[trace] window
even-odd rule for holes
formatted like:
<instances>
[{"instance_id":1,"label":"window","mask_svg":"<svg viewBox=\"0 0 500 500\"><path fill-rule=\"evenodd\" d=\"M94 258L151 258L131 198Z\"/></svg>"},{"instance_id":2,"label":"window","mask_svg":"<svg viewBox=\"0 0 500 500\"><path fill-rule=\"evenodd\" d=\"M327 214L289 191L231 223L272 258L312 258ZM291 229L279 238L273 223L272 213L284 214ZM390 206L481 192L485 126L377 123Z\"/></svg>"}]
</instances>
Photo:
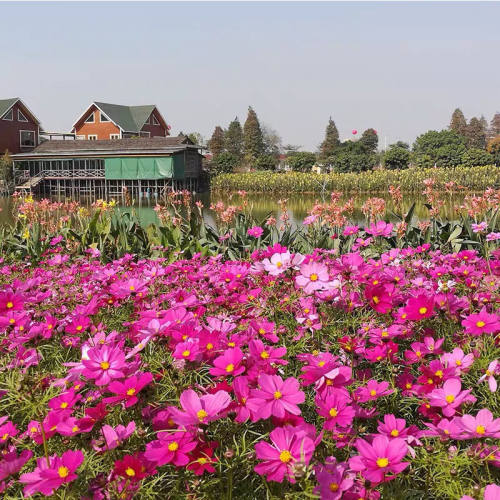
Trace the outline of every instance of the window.
<instances>
[{"instance_id":1,"label":"window","mask_svg":"<svg viewBox=\"0 0 500 500\"><path fill-rule=\"evenodd\" d=\"M95 140L93 141L97 140L97 135L90 135L89 133L88 138L88 140Z\"/></svg>"},{"instance_id":2,"label":"window","mask_svg":"<svg viewBox=\"0 0 500 500\"><path fill-rule=\"evenodd\" d=\"M94 123L95 121L94 113L91 113L91 115L89 115L85 121L85 123Z\"/></svg>"},{"instance_id":3,"label":"window","mask_svg":"<svg viewBox=\"0 0 500 500\"><path fill-rule=\"evenodd\" d=\"M20 143L21 147L34 147L35 145L35 132L33 131L27 131L21 130L20 133Z\"/></svg>"},{"instance_id":4,"label":"window","mask_svg":"<svg viewBox=\"0 0 500 500\"><path fill-rule=\"evenodd\" d=\"M108 116L104 115L101 111L100 116L100 121L103 122L107 122L111 121L106 117Z\"/></svg>"},{"instance_id":5,"label":"window","mask_svg":"<svg viewBox=\"0 0 500 500\"><path fill-rule=\"evenodd\" d=\"M147 125L151 124L151 115L150 115L145 122L146 125L147 123Z\"/></svg>"},{"instance_id":6,"label":"window","mask_svg":"<svg viewBox=\"0 0 500 500\"><path fill-rule=\"evenodd\" d=\"M86 138L86 136L84 135L76 135L76 139L79 140L85 140Z\"/></svg>"},{"instance_id":7,"label":"window","mask_svg":"<svg viewBox=\"0 0 500 500\"><path fill-rule=\"evenodd\" d=\"M121 139L120 138L120 134L110 134L110 136L109 136L111 140Z\"/></svg>"},{"instance_id":8,"label":"window","mask_svg":"<svg viewBox=\"0 0 500 500\"><path fill-rule=\"evenodd\" d=\"M23 122L28 122L28 120L25 115L20 111L22 110L18 110L18 121Z\"/></svg>"},{"instance_id":9,"label":"window","mask_svg":"<svg viewBox=\"0 0 500 500\"><path fill-rule=\"evenodd\" d=\"M153 124L156 125L160 125L159 121L157 120L156 116L153 115L152 117L153 119Z\"/></svg>"},{"instance_id":10,"label":"window","mask_svg":"<svg viewBox=\"0 0 500 500\"><path fill-rule=\"evenodd\" d=\"M12 121L13 119L13 111L11 108L3 117L2 119L5 120Z\"/></svg>"},{"instance_id":11,"label":"window","mask_svg":"<svg viewBox=\"0 0 500 500\"><path fill-rule=\"evenodd\" d=\"M139 135L141 136L139 137L150 137L150 132L146 131L141 131Z\"/></svg>"}]
</instances>

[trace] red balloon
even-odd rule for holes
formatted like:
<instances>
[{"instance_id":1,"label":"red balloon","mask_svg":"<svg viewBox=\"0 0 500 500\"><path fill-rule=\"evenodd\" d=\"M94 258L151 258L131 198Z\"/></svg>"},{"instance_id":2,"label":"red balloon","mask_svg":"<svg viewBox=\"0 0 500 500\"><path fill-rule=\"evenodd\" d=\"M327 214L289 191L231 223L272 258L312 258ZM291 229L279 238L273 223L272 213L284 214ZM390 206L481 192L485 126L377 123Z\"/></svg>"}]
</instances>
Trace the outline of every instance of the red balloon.
<instances>
[{"instance_id":1,"label":"red balloon","mask_svg":"<svg viewBox=\"0 0 500 500\"><path fill-rule=\"evenodd\" d=\"M356 135L357 134L357 130L355 129L353 129L352 132L353 135Z\"/></svg>"}]
</instances>

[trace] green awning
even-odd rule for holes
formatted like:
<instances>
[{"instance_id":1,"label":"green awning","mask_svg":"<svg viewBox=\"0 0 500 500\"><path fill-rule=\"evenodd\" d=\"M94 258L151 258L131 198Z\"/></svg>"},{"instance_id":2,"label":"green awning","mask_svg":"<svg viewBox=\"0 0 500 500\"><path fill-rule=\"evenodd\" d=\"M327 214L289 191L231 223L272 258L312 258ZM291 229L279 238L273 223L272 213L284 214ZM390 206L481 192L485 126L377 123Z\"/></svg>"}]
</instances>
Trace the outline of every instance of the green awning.
<instances>
[{"instance_id":1,"label":"green awning","mask_svg":"<svg viewBox=\"0 0 500 500\"><path fill-rule=\"evenodd\" d=\"M105 158L105 178L108 180L134 180L138 179L143 180L170 179L180 179L184 178L184 164L182 155L175 155L174 157L170 156L166 157L129 157Z\"/></svg>"}]
</instances>

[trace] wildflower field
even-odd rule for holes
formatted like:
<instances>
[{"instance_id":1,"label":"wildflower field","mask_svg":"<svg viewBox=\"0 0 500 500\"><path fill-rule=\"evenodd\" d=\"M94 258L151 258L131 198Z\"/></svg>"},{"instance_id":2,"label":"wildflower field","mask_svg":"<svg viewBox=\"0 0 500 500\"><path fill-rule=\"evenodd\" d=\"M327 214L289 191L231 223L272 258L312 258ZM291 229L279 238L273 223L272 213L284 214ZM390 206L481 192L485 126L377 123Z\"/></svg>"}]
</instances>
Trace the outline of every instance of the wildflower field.
<instances>
[{"instance_id":1,"label":"wildflower field","mask_svg":"<svg viewBox=\"0 0 500 500\"><path fill-rule=\"evenodd\" d=\"M280 219L254 220L249 206L215 206L217 227L204 226L200 205L193 206L187 193L173 193L165 205L156 207L160 223L143 229L132 214L120 214L111 203L99 201L91 207L28 198L15 200L15 224L0 230L0 490L2 498L117 499L395 499L492 500L500 498L500 403L497 386L500 375L500 262L498 210L499 192L492 189L465 198L459 222L439 219L442 189L435 178L424 182L430 220L413 223L411 211L397 214L399 223L384 222L384 200L370 197L362 207L367 221L363 227L348 222L352 204L333 192L328 202L315 204L300 230L290 228L284 199ZM401 187L389 187L397 209L402 199Z\"/></svg>"}]
</instances>

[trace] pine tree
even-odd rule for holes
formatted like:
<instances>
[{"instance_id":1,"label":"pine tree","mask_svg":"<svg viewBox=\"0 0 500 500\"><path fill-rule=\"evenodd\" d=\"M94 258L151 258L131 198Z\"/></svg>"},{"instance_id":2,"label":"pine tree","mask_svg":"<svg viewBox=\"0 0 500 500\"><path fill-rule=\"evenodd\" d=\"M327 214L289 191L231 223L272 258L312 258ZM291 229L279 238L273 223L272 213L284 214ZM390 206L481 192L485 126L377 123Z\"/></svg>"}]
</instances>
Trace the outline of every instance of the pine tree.
<instances>
[{"instance_id":1,"label":"pine tree","mask_svg":"<svg viewBox=\"0 0 500 500\"><path fill-rule=\"evenodd\" d=\"M320 147L320 158L325 159L331 156L340 143L338 130L334 122L330 116L325 133L325 138Z\"/></svg>"},{"instance_id":2,"label":"pine tree","mask_svg":"<svg viewBox=\"0 0 500 500\"><path fill-rule=\"evenodd\" d=\"M484 149L486 145L486 133L481 122L477 117L473 117L470 121L467 127L467 147L472 148Z\"/></svg>"},{"instance_id":3,"label":"pine tree","mask_svg":"<svg viewBox=\"0 0 500 500\"><path fill-rule=\"evenodd\" d=\"M225 134L225 147L227 151L239 157L243 156L242 155L243 143L243 131L240 123L237 116L230 124Z\"/></svg>"},{"instance_id":4,"label":"pine tree","mask_svg":"<svg viewBox=\"0 0 500 500\"><path fill-rule=\"evenodd\" d=\"M467 130L468 126L464 115L462 111L458 108L456 108L452 115L450 124L449 129L454 131L460 135L467 136Z\"/></svg>"},{"instance_id":5,"label":"pine tree","mask_svg":"<svg viewBox=\"0 0 500 500\"><path fill-rule=\"evenodd\" d=\"M493 138L500 135L500 114L498 111L493 117L490 123L490 127L489 134L491 138Z\"/></svg>"},{"instance_id":6,"label":"pine tree","mask_svg":"<svg viewBox=\"0 0 500 500\"><path fill-rule=\"evenodd\" d=\"M224 131L220 126L216 126L213 133L211 138L208 144L209 149L213 156L216 156L224 151L225 146L224 141Z\"/></svg>"},{"instance_id":7,"label":"pine tree","mask_svg":"<svg viewBox=\"0 0 500 500\"><path fill-rule=\"evenodd\" d=\"M360 139L360 143L363 144L368 152L375 153L377 149L378 145L378 137L377 133L374 128L370 128L365 130L362 135Z\"/></svg>"},{"instance_id":8,"label":"pine tree","mask_svg":"<svg viewBox=\"0 0 500 500\"><path fill-rule=\"evenodd\" d=\"M243 150L247 163L252 164L263 154L264 150L263 137L262 132L257 115L251 106L248 109L248 114L243 129Z\"/></svg>"}]
</instances>

